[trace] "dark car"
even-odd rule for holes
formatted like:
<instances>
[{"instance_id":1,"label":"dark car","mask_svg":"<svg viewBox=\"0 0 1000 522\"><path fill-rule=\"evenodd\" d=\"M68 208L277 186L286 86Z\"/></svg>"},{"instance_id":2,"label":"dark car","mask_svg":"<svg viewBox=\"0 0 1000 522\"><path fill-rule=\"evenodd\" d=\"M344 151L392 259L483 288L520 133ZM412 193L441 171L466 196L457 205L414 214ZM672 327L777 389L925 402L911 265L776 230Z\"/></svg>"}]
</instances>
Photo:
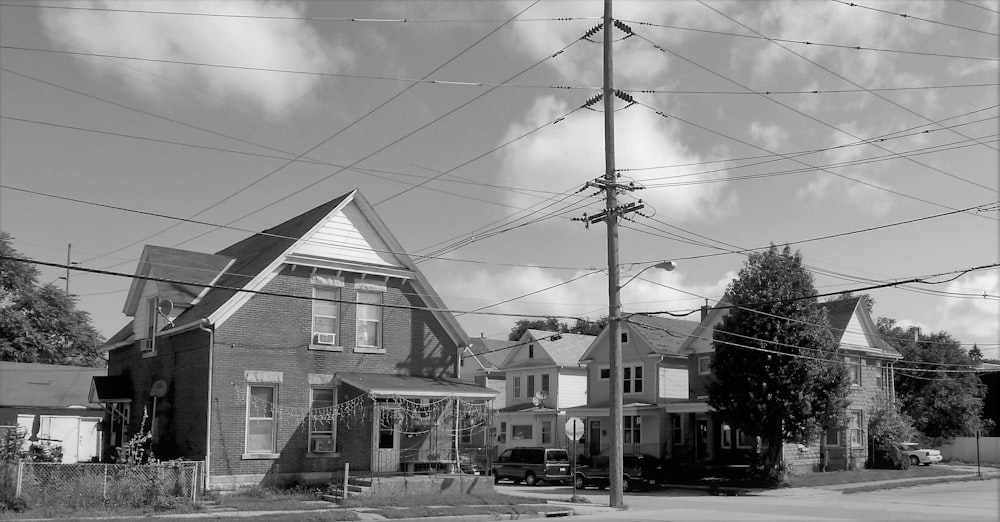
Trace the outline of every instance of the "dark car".
<instances>
[{"instance_id":1,"label":"dark car","mask_svg":"<svg viewBox=\"0 0 1000 522\"><path fill-rule=\"evenodd\" d=\"M531 486L537 485L542 482L549 483L568 483L572 478L570 471L570 461L568 453L565 449L533 447L521 447L506 450L499 456L493 467L494 482L496 483L503 479L509 479L516 483L523 481L526 485Z\"/></svg>"},{"instance_id":2,"label":"dark car","mask_svg":"<svg viewBox=\"0 0 1000 522\"><path fill-rule=\"evenodd\" d=\"M623 478L622 487L623 491L652 488L660 481L662 474L662 466L658 458L649 455L625 455L623 459ZM575 478L575 484L578 489L583 489L589 486L601 488L607 488L610 484L610 464L608 456L594 456L589 466L578 466Z\"/></svg>"}]
</instances>

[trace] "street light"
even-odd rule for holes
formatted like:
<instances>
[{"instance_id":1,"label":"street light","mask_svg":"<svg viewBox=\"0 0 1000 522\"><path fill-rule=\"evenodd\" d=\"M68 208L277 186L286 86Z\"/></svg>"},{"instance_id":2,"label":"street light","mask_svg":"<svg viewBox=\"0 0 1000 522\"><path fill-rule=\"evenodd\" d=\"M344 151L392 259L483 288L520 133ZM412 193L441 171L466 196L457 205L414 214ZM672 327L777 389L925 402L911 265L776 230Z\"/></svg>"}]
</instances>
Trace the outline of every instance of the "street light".
<instances>
[{"instance_id":1,"label":"street light","mask_svg":"<svg viewBox=\"0 0 1000 522\"><path fill-rule=\"evenodd\" d=\"M620 291L640 275L651 268L658 268L669 271L676 269L676 264L671 261L664 261L646 267L622 284L617 286L617 281L612 281L613 294L611 300L608 327L610 339L609 345L611 401L610 415L611 419L611 450L609 466L609 485L610 493L609 502L611 507L621 507L623 503L623 448L622 444L623 424L623 404L621 338L620 332L621 308ZM617 269L611 277L617 277Z\"/></svg>"}]
</instances>

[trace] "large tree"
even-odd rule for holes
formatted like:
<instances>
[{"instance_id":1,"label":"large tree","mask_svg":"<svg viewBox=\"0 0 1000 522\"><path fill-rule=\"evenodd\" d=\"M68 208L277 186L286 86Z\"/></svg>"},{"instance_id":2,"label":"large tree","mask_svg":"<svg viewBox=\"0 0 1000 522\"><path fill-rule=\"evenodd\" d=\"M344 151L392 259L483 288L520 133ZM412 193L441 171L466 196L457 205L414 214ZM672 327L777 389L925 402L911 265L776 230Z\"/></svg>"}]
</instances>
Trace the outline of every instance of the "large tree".
<instances>
[{"instance_id":1,"label":"large tree","mask_svg":"<svg viewBox=\"0 0 1000 522\"><path fill-rule=\"evenodd\" d=\"M921 370L908 372L900 367L895 373L895 388L902 411L913 419L915 427L925 436L935 438L946 438L974 435L977 430L990 429L983 423L983 410L986 388L973 368L977 363L949 333L943 331L924 335L916 329L903 329L891 318L878 318L877 325L883 339L898 349L903 355L903 366Z\"/></svg>"},{"instance_id":2,"label":"large tree","mask_svg":"<svg viewBox=\"0 0 1000 522\"><path fill-rule=\"evenodd\" d=\"M721 323L715 327L713 337L715 356L713 364L714 379L709 385L709 403L731 426L760 437L762 444L758 449L759 458L756 471L761 479L773 483L783 479L780 465L782 442L811 440L821 431L843 425L850 377L843 362L843 356L830 331L825 310L818 305L812 275L803 266L801 254L786 246L781 250L773 245L765 252L753 253L726 292L731 306Z\"/></svg>"},{"instance_id":3,"label":"large tree","mask_svg":"<svg viewBox=\"0 0 1000 522\"><path fill-rule=\"evenodd\" d=\"M38 270L30 264L10 259L23 257L13 248L11 235L0 231L0 314L0 360L8 361L87 366L102 366L106 363L96 349L104 340L92 325L88 313L77 309L75 300L63 290L50 283L42 285L38 284Z\"/></svg>"},{"instance_id":4,"label":"large tree","mask_svg":"<svg viewBox=\"0 0 1000 522\"><path fill-rule=\"evenodd\" d=\"M526 330L531 329L550 331L562 333L569 333L591 335L598 335L607 324L608 320L606 315L596 320L582 319L577 319L573 326L569 326L566 322L561 322L555 317L550 317L543 319L519 319L512 328L508 336L508 340L513 341L519 340Z\"/></svg>"}]
</instances>

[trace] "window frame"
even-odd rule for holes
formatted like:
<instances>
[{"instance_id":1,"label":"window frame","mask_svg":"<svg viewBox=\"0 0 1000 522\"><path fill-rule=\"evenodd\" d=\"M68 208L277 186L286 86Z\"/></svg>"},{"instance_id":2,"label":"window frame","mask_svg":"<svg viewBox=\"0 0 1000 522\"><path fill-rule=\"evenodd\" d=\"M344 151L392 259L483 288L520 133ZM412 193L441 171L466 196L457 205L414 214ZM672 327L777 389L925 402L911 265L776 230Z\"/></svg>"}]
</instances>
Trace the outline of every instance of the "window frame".
<instances>
[{"instance_id":1,"label":"window frame","mask_svg":"<svg viewBox=\"0 0 1000 522\"><path fill-rule=\"evenodd\" d=\"M355 321L356 325L355 332L355 346L354 351L358 353L386 353L384 336L383 331L383 320L382 313L384 301L384 292L373 290L356 290L355 303L356 301ZM361 326L364 321L366 323L371 322L375 322L375 330L376 344L361 344ZM361 318L361 310L370 308L374 309L376 318ZM362 296L373 296L377 299L377 303L367 302L362 302Z\"/></svg>"},{"instance_id":2,"label":"window frame","mask_svg":"<svg viewBox=\"0 0 1000 522\"><path fill-rule=\"evenodd\" d=\"M511 424L511 441L533 441L533 426L530 424ZM518 437L519 432L522 436L523 437ZM522 435L528 435L525 437Z\"/></svg>"},{"instance_id":3,"label":"window frame","mask_svg":"<svg viewBox=\"0 0 1000 522\"><path fill-rule=\"evenodd\" d=\"M862 387L862 358L859 356L845 356L845 362L848 366L851 382L851 386Z\"/></svg>"},{"instance_id":4,"label":"window frame","mask_svg":"<svg viewBox=\"0 0 1000 522\"><path fill-rule=\"evenodd\" d=\"M265 382L253 382L247 383L246 392L245 429L244 452L245 458L277 458L277 414L276 407L278 403L279 383ZM257 449L251 450L250 445L250 434L251 421L269 420L271 427L271 446L269 450L263 449ZM265 405L265 412L270 409L270 417L251 417L252 405L255 398L253 394L254 388L267 388L271 390L271 401L269 401L269 408Z\"/></svg>"},{"instance_id":5,"label":"window frame","mask_svg":"<svg viewBox=\"0 0 1000 522\"><path fill-rule=\"evenodd\" d=\"M320 285L314 285L312 289L312 312L311 333L310 337L309 348L313 350L328 351L343 351L342 319L343 313L343 307L339 301L342 299L342 288L336 286ZM332 318L334 322L334 332L318 332L316 324L317 318ZM321 344L317 344L316 339L318 334L333 334L335 338L334 345ZM336 314L332 316L317 313L317 305L332 305L334 309L332 313ZM323 297L318 294L321 292L334 292L333 297ZM328 299L332 299L336 302L317 301L317 298Z\"/></svg>"},{"instance_id":6,"label":"window frame","mask_svg":"<svg viewBox=\"0 0 1000 522\"><path fill-rule=\"evenodd\" d=\"M724 422L720 424L720 447L723 449L730 449L733 447L733 443L732 436L733 436L732 429L727 423Z\"/></svg>"},{"instance_id":7,"label":"window frame","mask_svg":"<svg viewBox=\"0 0 1000 522\"><path fill-rule=\"evenodd\" d=\"M623 437L622 439L624 444L641 444L641 416L627 416L623 416Z\"/></svg>"},{"instance_id":8,"label":"window frame","mask_svg":"<svg viewBox=\"0 0 1000 522\"><path fill-rule=\"evenodd\" d=\"M604 368L599 368L599 371L598 376L599 380L610 380L610 369L611 368L608 367Z\"/></svg>"},{"instance_id":9,"label":"window frame","mask_svg":"<svg viewBox=\"0 0 1000 522\"><path fill-rule=\"evenodd\" d=\"M738 429L736 431L735 443L735 447L741 449L748 449L753 447L753 442L752 444L751 438L744 430Z\"/></svg>"},{"instance_id":10,"label":"window frame","mask_svg":"<svg viewBox=\"0 0 1000 522\"><path fill-rule=\"evenodd\" d=\"M553 421L541 421L541 444L551 444L553 440Z\"/></svg>"},{"instance_id":11,"label":"window frame","mask_svg":"<svg viewBox=\"0 0 1000 522\"><path fill-rule=\"evenodd\" d=\"M147 318L145 343L146 341L148 348L140 347L140 353L143 358L156 356L156 335L158 331L159 313L159 296L153 296L146 299L147 307L146 312Z\"/></svg>"},{"instance_id":12,"label":"window frame","mask_svg":"<svg viewBox=\"0 0 1000 522\"><path fill-rule=\"evenodd\" d=\"M521 376L512 376L512 380L513 398L521 398Z\"/></svg>"},{"instance_id":13,"label":"window frame","mask_svg":"<svg viewBox=\"0 0 1000 522\"><path fill-rule=\"evenodd\" d=\"M623 394L639 394L643 393L644 365L640 364L636 365L623 366L623 371L622 388Z\"/></svg>"},{"instance_id":14,"label":"window frame","mask_svg":"<svg viewBox=\"0 0 1000 522\"><path fill-rule=\"evenodd\" d=\"M338 398L338 389L334 386L311 386L309 392L309 405L310 417L308 422L307 445L307 454L327 456L335 456L340 453L336 451L337 443L337 432L338 416L335 412L334 417L330 420L331 428L329 431L314 429L314 420L311 413L318 408L315 407L317 391L331 391L331 404L325 408L332 408L336 407ZM314 448L314 440L320 440L319 437L328 437L330 442L330 451L319 451Z\"/></svg>"},{"instance_id":15,"label":"window frame","mask_svg":"<svg viewBox=\"0 0 1000 522\"><path fill-rule=\"evenodd\" d=\"M671 413L671 441L673 445L680 445L684 444L683 415L678 413Z\"/></svg>"},{"instance_id":16,"label":"window frame","mask_svg":"<svg viewBox=\"0 0 1000 522\"><path fill-rule=\"evenodd\" d=\"M535 375L530 374L526 376L526 397L531 398L535 396Z\"/></svg>"},{"instance_id":17,"label":"window frame","mask_svg":"<svg viewBox=\"0 0 1000 522\"><path fill-rule=\"evenodd\" d=\"M697 359L697 369L699 375L711 375L711 357L706 355L707 356L699 356Z\"/></svg>"},{"instance_id":18,"label":"window frame","mask_svg":"<svg viewBox=\"0 0 1000 522\"><path fill-rule=\"evenodd\" d=\"M540 375L540 385L539 390L544 394L549 395L551 391L550 382L550 374L546 373Z\"/></svg>"}]
</instances>

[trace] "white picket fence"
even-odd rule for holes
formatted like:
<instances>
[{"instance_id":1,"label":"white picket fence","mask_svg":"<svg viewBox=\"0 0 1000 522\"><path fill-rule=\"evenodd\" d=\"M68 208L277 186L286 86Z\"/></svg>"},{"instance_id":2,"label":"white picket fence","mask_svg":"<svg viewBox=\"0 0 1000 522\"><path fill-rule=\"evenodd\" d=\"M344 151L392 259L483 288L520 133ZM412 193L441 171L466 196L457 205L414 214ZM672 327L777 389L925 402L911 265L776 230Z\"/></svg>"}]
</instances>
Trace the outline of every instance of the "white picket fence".
<instances>
[{"instance_id":1,"label":"white picket fence","mask_svg":"<svg viewBox=\"0 0 1000 522\"><path fill-rule=\"evenodd\" d=\"M957 460L969 463L977 463L977 437L959 437L943 444L940 449L944 460ZM1000 464L1000 437L980 437L978 440L978 462L985 463Z\"/></svg>"}]
</instances>

